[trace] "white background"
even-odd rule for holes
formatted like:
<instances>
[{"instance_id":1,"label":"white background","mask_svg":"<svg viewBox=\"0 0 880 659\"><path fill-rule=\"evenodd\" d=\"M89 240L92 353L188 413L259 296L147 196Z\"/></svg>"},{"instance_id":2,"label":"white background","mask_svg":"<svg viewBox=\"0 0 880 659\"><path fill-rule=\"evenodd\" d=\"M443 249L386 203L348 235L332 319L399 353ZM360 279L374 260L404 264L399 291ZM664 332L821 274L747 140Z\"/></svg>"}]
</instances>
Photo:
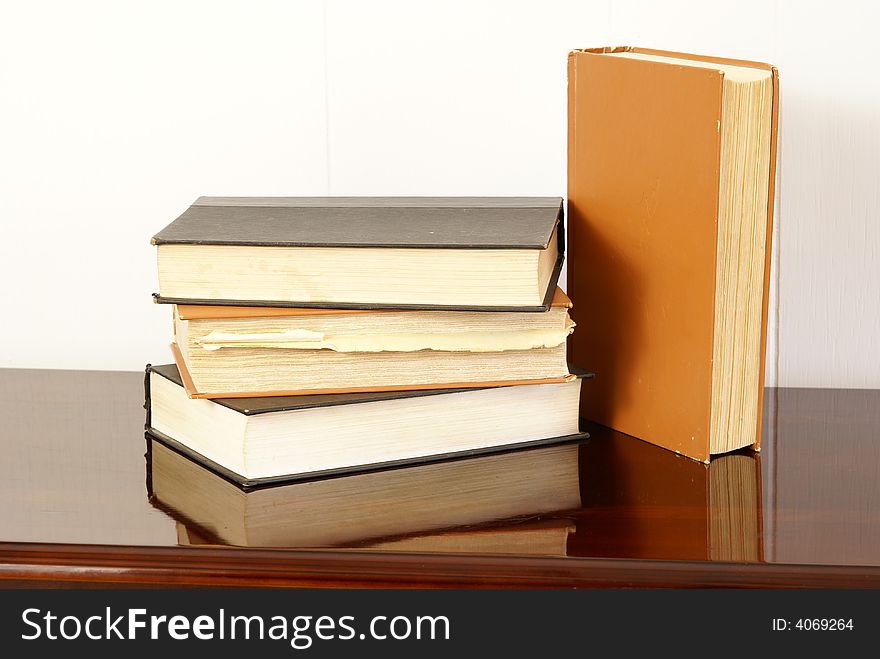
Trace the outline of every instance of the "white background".
<instances>
[{"instance_id":1,"label":"white background","mask_svg":"<svg viewBox=\"0 0 880 659\"><path fill-rule=\"evenodd\" d=\"M779 65L782 95L774 291L768 382L791 386L880 387L880 39L876 36L880 12L867 2L641 2L625 1L503 2L447 1L442 3L326 1L26 1L0 3L0 278L2 282L0 366L134 370L168 360L170 309L153 305L155 257L148 239L201 195L565 195L566 55L571 48L626 44L761 60Z\"/></svg>"}]
</instances>

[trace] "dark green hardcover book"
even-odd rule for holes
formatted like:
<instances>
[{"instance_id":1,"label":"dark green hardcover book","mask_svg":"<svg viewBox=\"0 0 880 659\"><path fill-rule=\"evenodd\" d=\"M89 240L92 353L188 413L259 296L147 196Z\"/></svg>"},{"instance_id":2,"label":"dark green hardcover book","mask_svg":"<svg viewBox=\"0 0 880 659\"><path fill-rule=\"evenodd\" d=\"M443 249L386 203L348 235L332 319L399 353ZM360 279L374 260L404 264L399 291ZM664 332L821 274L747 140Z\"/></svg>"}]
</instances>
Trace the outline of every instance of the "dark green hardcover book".
<instances>
[{"instance_id":1,"label":"dark green hardcover book","mask_svg":"<svg viewBox=\"0 0 880 659\"><path fill-rule=\"evenodd\" d=\"M391 197L257 198L201 197L173 222L152 238L158 250L159 291L155 301L182 304L239 305L372 309L380 308L415 309L546 311L551 303L564 256L565 241L562 198L419 198Z\"/></svg>"}]
</instances>

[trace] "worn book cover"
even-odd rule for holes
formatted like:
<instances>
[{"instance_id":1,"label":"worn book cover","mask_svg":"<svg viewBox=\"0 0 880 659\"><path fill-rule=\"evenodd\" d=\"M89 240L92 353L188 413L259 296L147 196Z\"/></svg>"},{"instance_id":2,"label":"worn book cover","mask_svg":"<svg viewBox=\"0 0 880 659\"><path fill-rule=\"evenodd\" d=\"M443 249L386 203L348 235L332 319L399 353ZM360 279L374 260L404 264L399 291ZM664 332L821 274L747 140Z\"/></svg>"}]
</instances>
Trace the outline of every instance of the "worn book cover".
<instances>
[{"instance_id":1,"label":"worn book cover","mask_svg":"<svg viewBox=\"0 0 880 659\"><path fill-rule=\"evenodd\" d=\"M543 345L565 348L564 336L573 330L566 313L573 303L558 287L550 304L555 313L452 312L404 310L339 310L308 308L201 305L176 305L175 310L175 341L171 348L188 395L193 398L215 398L410 390L511 385L559 383L572 380L561 351L554 371L535 365L515 371L495 369L491 377L471 377L466 371L453 373L454 377L429 367L427 358L453 351L450 359L482 354L506 358L522 350L539 348L538 341L552 341ZM228 371L253 372L257 355L264 355L276 373L271 382L247 378L239 387L208 385L198 379L208 365L218 365ZM359 376L348 366L336 366L341 376L334 385L311 377L292 379L290 373L311 373L316 367L326 374L339 341L349 343L340 352L357 352L363 348L355 343L366 340L366 353L356 357L364 372ZM398 349L399 358L419 361L414 373L381 378L375 376L392 373L376 357L393 356ZM258 341L270 341L285 333L306 334L310 341L318 335L332 347L324 349L324 344L313 346L305 353L302 341L286 346ZM254 344L226 343L224 349L205 350L202 344L207 331L218 327L219 334L228 342L243 334ZM369 344L385 327L390 328L379 355L374 344ZM292 356L315 353L296 368L286 366ZM404 343L394 343L396 337L422 341L417 347ZM223 332L233 321L246 321L252 324ZM240 367L231 359L246 354L247 368ZM404 318L412 318L411 329L399 330ZM524 319L536 322L537 331L530 333ZM455 346L454 340L474 342L478 351L464 343ZM325 318L337 329L329 329L319 322ZM297 323L307 323L311 318L310 333ZM353 319L343 326L339 326L340 319ZM516 331L518 344L509 343ZM492 341L500 341L497 347L488 348ZM190 320L199 324L198 328L190 327ZM378 328L373 333L364 328Z\"/></svg>"},{"instance_id":2,"label":"worn book cover","mask_svg":"<svg viewBox=\"0 0 880 659\"><path fill-rule=\"evenodd\" d=\"M190 398L197 399L242 398L288 396L306 396L326 394L343 394L385 392L415 392L427 389L432 390L455 390L469 388L527 385L536 384L557 384L572 381L578 377L575 373L570 373L556 377L467 382L432 382L428 384L399 384L375 386L351 386L335 388L293 389L280 389L269 391L242 392L238 391L201 391L196 387L179 347L175 342L170 347L185 390Z\"/></svg>"}]
</instances>

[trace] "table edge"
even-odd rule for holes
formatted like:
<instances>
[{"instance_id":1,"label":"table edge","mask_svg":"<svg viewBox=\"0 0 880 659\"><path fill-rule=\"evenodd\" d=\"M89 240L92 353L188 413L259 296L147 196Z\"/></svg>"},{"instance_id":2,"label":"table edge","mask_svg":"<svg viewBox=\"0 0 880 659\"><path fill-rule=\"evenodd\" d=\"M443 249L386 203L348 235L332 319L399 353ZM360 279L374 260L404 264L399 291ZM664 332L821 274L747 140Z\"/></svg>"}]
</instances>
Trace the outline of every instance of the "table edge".
<instances>
[{"instance_id":1,"label":"table edge","mask_svg":"<svg viewBox=\"0 0 880 659\"><path fill-rule=\"evenodd\" d=\"M279 587L422 588L519 588L626 587L655 588L684 587L793 588L880 588L880 566L840 566L596 558L503 556L400 553L347 550L273 549L248 549L228 547L162 547L0 542L0 587Z\"/></svg>"}]
</instances>

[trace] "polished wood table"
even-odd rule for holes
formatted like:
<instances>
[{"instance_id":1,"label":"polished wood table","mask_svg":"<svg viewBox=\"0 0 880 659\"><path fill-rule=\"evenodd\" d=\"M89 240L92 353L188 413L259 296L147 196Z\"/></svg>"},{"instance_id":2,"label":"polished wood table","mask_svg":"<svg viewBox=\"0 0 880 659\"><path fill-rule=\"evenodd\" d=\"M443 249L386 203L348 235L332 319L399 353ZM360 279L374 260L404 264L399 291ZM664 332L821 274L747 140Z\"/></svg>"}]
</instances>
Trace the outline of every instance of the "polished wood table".
<instances>
[{"instance_id":1,"label":"polished wood table","mask_svg":"<svg viewBox=\"0 0 880 659\"><path fill-rule=\"evenodd\" d=\"M715 459L707 466L600 427L590 427L591 441L552 452L536 450L506 462L507 486L495 486L498 462L451 464L432 492L419 469L395 475L395 497L382 505L383 520L401 517L394 537L373 537L375 509L359 505L363 480L351 479L329 484L341 499L337 508L313 498L307 510L295 511L306 490L296 484L270 494L225 492L223 499L188 497L186 485L169 500L167 474L190 468L171 454L155 456L143 433L143 377L140 373L0 369L0 586L79 586L520 587L740 586L745 587L880 587L880 390L768 389L763 449L760 455L743 452ZM456 472L473 480L475 464L486 474L483 494L468 501L456 491ZM556 469L558 488L529 479L543 469ZM211 475L192 471L192 488L218 486ZM510 469L522 469L521 488L511 488Z\"/></svg>"}]
</instances>

